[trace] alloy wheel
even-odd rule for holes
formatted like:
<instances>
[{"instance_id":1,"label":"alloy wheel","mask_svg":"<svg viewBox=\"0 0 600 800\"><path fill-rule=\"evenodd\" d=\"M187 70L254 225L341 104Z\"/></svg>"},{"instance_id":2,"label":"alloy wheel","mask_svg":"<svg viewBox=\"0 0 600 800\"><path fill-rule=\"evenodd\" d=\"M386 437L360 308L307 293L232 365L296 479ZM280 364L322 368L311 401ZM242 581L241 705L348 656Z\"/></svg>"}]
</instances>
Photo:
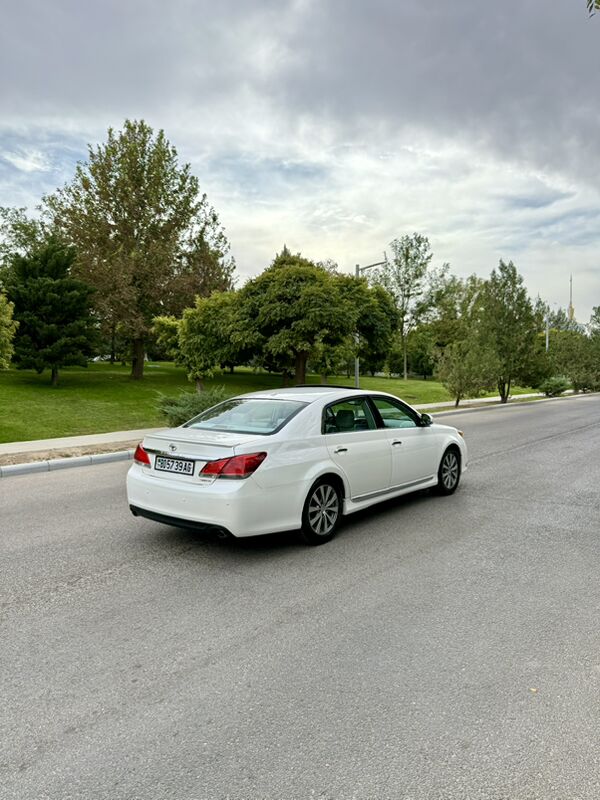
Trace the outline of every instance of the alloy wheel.
<instances>
[{"instance_id":1,"label":"alloy wheel","mask_svg":"<svg viewBox=\"0 0 600 800\"><path fill-rule=\"evenodd\" d=\"M321 484L315 488L308 504L307 516L310 527L315 534L319 536L328 536L335 527L340 511L340 503L338 494L332 486L328 484Z\"/></svg>"},{"instance_id":2,"label":"alloy wheel","mask_svg":"<svg viewBox=\"0 0 600 800\"><path fill-rule=\"evenodd\" d=\"M441 478L444 489L450 491L457 485L459 474L459 463L456 454L450 449L444 456L441 467Z\"/></svg>"}]
</instances>

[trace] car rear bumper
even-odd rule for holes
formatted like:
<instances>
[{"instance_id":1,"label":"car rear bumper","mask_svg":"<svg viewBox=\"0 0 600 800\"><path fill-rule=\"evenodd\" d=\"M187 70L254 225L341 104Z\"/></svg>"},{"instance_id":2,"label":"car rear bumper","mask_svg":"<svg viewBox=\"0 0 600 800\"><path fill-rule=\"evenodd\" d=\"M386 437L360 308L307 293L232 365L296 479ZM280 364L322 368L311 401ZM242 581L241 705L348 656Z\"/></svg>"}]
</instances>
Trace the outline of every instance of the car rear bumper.
<instances>
[{"instance_id":1,"label":"car rear bumper","mask_svg":"<svg viewBox=\"0 0 600 800\"><path fill-rule=\"evenodd\" d=\"M127 498L133 514L180 527L216 529L223 530L236 537L251 536L296 528L300 526L300 515L292 512L294 504L290 502L289 492L283 491L276 492L265 490L251 477L241 480L218 479L209 485L173 480L153 476L151 471L134 463L127 474Z\"/></svg>"},{"instance_id":2,"label":"car rear bumper","mask_svg":"<svg viewBox=\"0 0 600 800\"><path fill-rule=\"evenodd\" d=\"M222 538L226 538L232 536L231 532L223 527L170 516L132 505L129 507L133 515L143 517L163 524L187 529L204 531L213 533Z\"/></svg>"}]
</instances>

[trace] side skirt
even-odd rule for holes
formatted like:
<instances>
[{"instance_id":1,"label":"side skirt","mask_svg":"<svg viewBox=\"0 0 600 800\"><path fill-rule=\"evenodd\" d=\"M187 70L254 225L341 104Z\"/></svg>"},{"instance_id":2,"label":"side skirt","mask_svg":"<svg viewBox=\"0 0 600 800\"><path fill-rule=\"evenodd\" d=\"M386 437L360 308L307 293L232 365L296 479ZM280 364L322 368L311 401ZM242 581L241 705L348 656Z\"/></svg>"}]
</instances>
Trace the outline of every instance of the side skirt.
<instances>
[{"instance_id":1,"label":"side skirt","mask_svg":"<svg viewBox=\"0 0 600 800\"><path fill-rule=\"evenodd\" d=\"M360 496L350 499L346 498L344 502L344 514L347 515L387 500L437 485L437 476L429 476L423 479L398 486Z\"/></svg>"}]
</instances>

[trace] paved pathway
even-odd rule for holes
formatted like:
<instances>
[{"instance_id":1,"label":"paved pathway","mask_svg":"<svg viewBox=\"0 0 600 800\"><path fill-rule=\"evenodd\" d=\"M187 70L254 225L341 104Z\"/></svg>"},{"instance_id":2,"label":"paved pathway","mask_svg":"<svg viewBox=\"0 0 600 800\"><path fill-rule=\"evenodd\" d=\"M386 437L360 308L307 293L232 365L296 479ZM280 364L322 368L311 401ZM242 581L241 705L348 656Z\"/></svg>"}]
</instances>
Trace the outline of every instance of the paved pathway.
<instances>
[{"instance_id":1,"label":"paved pathway","mask_svg":"<svg viewBox=\"0 0 600 800\"><path fill-rule=\"evenodd\" d=\"M17 453L27 453L51 450L60 450L68 448L84 447L114 443L116 445L142 438L147 434L160 429L158 428L150 428L127 431L121 431L106 433L27 441L0 444L0 455L11 455Z\"/></svg>"}]
</instances>

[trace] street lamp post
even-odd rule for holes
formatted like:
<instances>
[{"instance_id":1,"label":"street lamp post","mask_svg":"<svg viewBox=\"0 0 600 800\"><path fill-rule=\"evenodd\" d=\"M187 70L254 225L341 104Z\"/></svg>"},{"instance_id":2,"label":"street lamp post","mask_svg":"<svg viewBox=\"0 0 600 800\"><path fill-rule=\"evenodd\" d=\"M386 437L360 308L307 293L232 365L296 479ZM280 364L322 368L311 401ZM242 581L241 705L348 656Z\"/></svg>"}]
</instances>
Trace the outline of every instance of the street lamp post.
<instances>
[{"instance_id":1,"label":"street lamp post","mask_svg":"<svg viewBox=\"0 0 600 800\"><path fill-rule=\"evenodd\" d=\"M355 266L355 277L359 278L362 272L374 267L381 266L387 263L387 257L385 260L366 265L361 267L358 263ZM357 331L356 338L357 354L355 358L355 388L359 388L359 369L360 367L358 353L359 335Z\"/></svg>"}]
</instances>

